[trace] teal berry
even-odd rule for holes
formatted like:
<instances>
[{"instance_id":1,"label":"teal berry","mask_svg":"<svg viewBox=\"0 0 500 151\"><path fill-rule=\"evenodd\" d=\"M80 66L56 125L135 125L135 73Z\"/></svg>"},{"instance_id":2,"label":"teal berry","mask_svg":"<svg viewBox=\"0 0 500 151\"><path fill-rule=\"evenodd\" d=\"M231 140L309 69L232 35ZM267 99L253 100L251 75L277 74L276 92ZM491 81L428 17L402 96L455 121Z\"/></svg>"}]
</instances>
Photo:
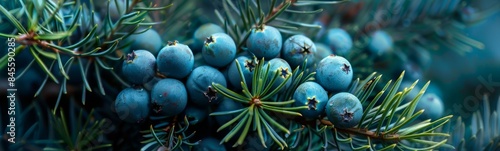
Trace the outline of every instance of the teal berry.
<instances>
[{"instance_id":1,"label":"teal berry","mask_svg":"<svg viewBox=\"0 0 500 151\"><path fill-rule=\"evenodd\" d=\"M194 52L199 52L203 49L206 38L216 33L224 33L224 29L217 25L212 23L206 23L197 28L194 33L193 38L194 41L192 45L190 46Z\"/></svg>"},{"instance_id":2,"label":"teal berry","mask_svg":"<svg viewBox=\"0 0 500 151\"><path fill-rule=\"evenodd\" d=\"M131 43L130 46L129 50L133 51L134 50L146 50L150 52L154 55L156 56L162 47L162 40L159 34L153 29L148 29L148 30L142 33L136 34L130 35L132 36L127 37L125 41Z\"/></svg>"},{"instance_id":3,"label":"teal berry","mask_svg":"<svg viewBox=\"0 0 500 151\"><path fill-rule=\"evenodd\" d=\"M353 46L353 42L351 37L344 29L338 28L334 28L329 30L328 30L327 34L326 32L324 43L328 45L333 51L336 55L347 55L350 51Z\"/></svg>"},{"instance_id":4,"label":"teal berry","mask_svg":"<svg viewBox=\"0 0 500 151\"><path fill-rule=\"evenodd\" d=\"M334 91L338 92L341 91L345 91L349 86L352 80L353 76L353 70L351 65L348 60L340 56L330 55L320 61L316 69L316 80L325 90L330 91Z\"/></svg>"},{"instance_id":5,"label":"teal berry","mask_svg":"<svg viewBox=\"0 0 500 151\"><path fill-rule=\"evenodd\" d=\"M128 81L132 83L137 85L141 85L146 83L153 79L155 75L155 70L156 60L154 55L148 51L144 50L135 50L128 54L127 54L126 58L123 63L122 68L122 74L125 78Z\"/></svg>"},{"instance_id":6,"label":"teal berry","mask_svg":"<svg viewBox=\"0 0 500 151\"><path fill-rule=\"evenodd\" d=\"M308 120L311 120L318 119L319 115L321 115L324 111L326 105L328 101L328 94L318 83L314 82L304 82L298 86L294 93L293 98L295 100L294 105L297 106L308 106L308 109L301 110L299 111L302 115L304 117Z\"/></svg>"},{"instance_id":7,"label":"teal berry","mask_svg":"<svg viewBox=\"0 0 500 151\"><path fill-rule=\"evenodd\" d=\"M170 42L165 47L161 49L157 57L157 68L160 73L168 77L176 78L177 79L181 79L187 76L192 71L194 64L194 58L193 53L187 45L181 44L176 41Z\"/></svg>"},{"instance_id":8,"label":"teal berry","mask_svg":"<svg viewBox=\"0 0 500 151\"><path fill-rule=\"evenodd\" d=\"M224 112L237 110L243 108L243 105L240 103L230 99L231 98L224 97L217 106L217 107L214 112ZM229 115L224 115L214 116L215 118L215 120L218 125L223 125L225 124L234 118L237 117L237 114L227 114Z\"/></svg>"},{"instance_id":9,"label":"teal berry","mask_svg":"<svg viewBox=\"0 0 500 151\"><path fill-rule=\"evenodd\" d=\"M260 28L253 28L246 42L246 46L247 46L249 52L256 56L259 59L264 57L264 58L268 60L274 58L278 56L282 47L282 38L280 32L275 28L271 26L265 26L264 24L264 26Z\"/></svg>"},{"instance_id":10,"label":"teal berry","mask_svg":"<svg viewBox=\"0 0 500 151\"><path fill-rule=\"evenodd\" d=\"M378 30L373 33L372 33L370 42L368 44L368 50L370 50L373 54L380 55L381 55L391 50L393 46L393 40L391 36L386 32L382 30Z\"/></svg>"},{"instance_id":11,"label":"teal berry","mask_svg":"<svg viewBox=\"0 0 500 151\"><path fill-rule=\"evenodd\" d=\"M307 62L306 67L309 67L313 65L315 60L314 54L317 52L316 47L312 40L307 37L303 35L295 35L290 37L284 42L281 57L285 59L290 65L293 69L303 64L303 63L307 58Z\"/></svg>"},{"instance_id":12,"label":"teal berry","mask_svg":"<svg viewBox=\"0 0 500 151\"><path fill-rule=\"evenodd\" d=\"M278 76L276 80L273 84L271 88L271 90L274 90L290 76L291 76L293 71L289 64L283 59L279 58L275 58L270 60L269 60L263 69L265 70L267 67L267 65L269 65L269 69L268 78L269 82L272 79L275 74L278 74ZM279 91L282 91L286 89L288 89L292 82L292 80L290 79L286 82L285 86Z\"/></svg>"},{"instance_id":13,"label":"teal berry","mask_svg":"<svg viewBox=\"0 0 500 151\"><path fill-rule=\"evenodd\" d=\"M361 103L357 97L350 93L345 92L341 92L334 95L330 98L326 107L326 113L328 118L332 123L335 127L342 128L352 128L358 124L362 118L363 110Z\"/></svg>"},{"instance_id":14,"label":"teal berry","mask_svg":"<svg viewBox=\"0 0 500 151\"><path fill-rule=\"evenodd\" d=\"M195 68L189 76L187 80L186 85L187 91L189 95L190 101L195 104L201 106L205 106L213 104L217 104L222 96L212 87L212 83L217 83L225 87L227 86L226 80L223 74L218 70L212 67L208 66L202 66Z\"/></svg>"},{"instance_id":15,"label":"teal berry","mask_svg":"<svg viewBox=\"0 0 500 151\"><path fill-rule=\"evenodd\" d=\"M255 59L250 58L246 56L241 56L236 58L236 60L238 60L240 68L241 68L243 75L244 78L248 87L251 87L252 79L255 68L257 67L258 61ZM228 77L229 81L235 88L242 89L240 82L242 82L239 71L237 65L237 64L234 60L229 67L228 72Z\"/></svg>"},{"instance_id":16,"label":"teal berry","mask_svg":"<svg viewBox=\"0 0 500 151\"><path fill-rule=\"evenodd\" d=\"M153 111L160 114L160 115L170 117L178 114L182 112L187 106L188 98L186 89L184 85L181 81L175 79L167 78L168 79L163 79L157 82L153 87L151 94L151 99Z\"/></svg>"},{"instance_id":17,"label":"teal berry","mask_svg":"<svg viewBox=\"0 0 500 151\"><path fill-rule=\"evenodd\" d=\"M121 91L116 98L115 103L115 109L117 114L120 119L126 122L133 123L138 123L144 120L149 115L150 107L149 101L150 101L149 93L145 90L142 88L126 88Z\"/></svg>"},{"instance_id":18,"label":"teal berry","mask_svg":"<svg viewBox=\"0 0 500 151\"><path fill-rule=\"evenodd\" d=\"M444 105L440 97L437 95L433 93L425 93L421 98L418 103L416 107L416 111L421 110L423 109L424 111L420 117L418 118L424 120L430 119L433 120L436 120L442 117L444 113Z\"/></svg>"},{"instance_id":19,"label":"teal berry","mask_svg":"<svg viewBox=\"0 0 500 151\"><path fill-rule=\"evenodd\" d=\"M228 35L224 33L216 33L206 38L204 46L202 50L203 57L206 63L211 66L216 67L223 67L227 65L233 61L236 55L236 45L232 38Z\"/></svg>"},{"instance_id":20,"label":"teal berry","mask_svg":"<svg viewBox=\"0 0 500 151\"><path fill-rule=\"evenodd\" d=\"M225 149L224 145L220 144L220 140L217 139L212 137L205 137L200 141L198 145L193 146L193 151L226 151L226 147Z\"/></svg>"}]
</instances>

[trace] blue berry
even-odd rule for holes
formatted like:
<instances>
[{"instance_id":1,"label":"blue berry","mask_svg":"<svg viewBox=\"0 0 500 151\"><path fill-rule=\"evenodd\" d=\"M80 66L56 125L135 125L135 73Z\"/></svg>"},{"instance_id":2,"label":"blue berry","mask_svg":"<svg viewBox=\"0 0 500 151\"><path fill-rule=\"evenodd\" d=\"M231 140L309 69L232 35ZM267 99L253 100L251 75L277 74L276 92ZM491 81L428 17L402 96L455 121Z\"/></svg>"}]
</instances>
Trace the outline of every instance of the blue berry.
<instances>
[{"instance_id":1,"label":"blue berry","mask_svg":"<svg viewBox=\"0 0 500 151\"><path fill-rule=\"evenodd\" d=\"M187 102L187 93L186 89L184 85L181 81L174 79L166 78L168 79L163 79L157 82L154 86L151 92L151 100L153 107L153 111L160 114L164 116L173 116L178 114L182 112L186 108Z\"/></svg>"},{"instance_id":2,"label":"blue berry","mask_svg":"<svg viewBox=\"0 0 500 151\"><path fill-rule=\"evenodd\" d=\"M336 94L330 98L326 107L326 112L328 119L332 122L335 127L342 128L351 128L355 126L360 122L363 112L363 108L358 98L350 93L345 92L341 92Z\"/></svg>"},{"instance_id":3,"label":"blue berry","mask_svg":"<svg viewBox=\"0 0 500 151\"><path fill-rule=\"evenodd\" d=\"M226 88L227 84L223 74L218 70L212 67L208 66L201 66L196 68L195 68L188 78L186 83L189 96L191 101L197 105L202 106L206 106L212 104L217 104L222 96L212 87L212 83L216 83L220 84Z\"/></svg>"},{"instance_id":4,"label":"blue berry","mask_svg":"<svg viewBox=\"0 0 500 151\"><path fill-rule=\"evenodd\" d=\"M303 35L296 35L289 37L284 43L282 52L281 57L282 57L289 63L292 68L296 68L297 66L302 65L307 58L307 62L306 66L309 67L314 64L314 59L315 61L314 55L316 52L316 47L314 43L307 37Z\"/></svg>"},{"instance_id":5,"label":"blue berry","mask_svg":"<svg viewBox=\"0 0 500 151\"><path fill-rule=\"evenodd\" d=\"M336 55L347 55L352 47L353 45L352 39L348 33L344 30L340 28L335 28L328 30L328 31L325 38L325 44L329 45L330 47Z\"/></svg>"},{"instance_id":6,"label":"blue berry","mask_svg":"<svg viewBox=\"0 0 500 151\"><path fill-rule=\"evenodd\" d=\"M121 91L116 98L115 103L115 109L120 119L130 123L136 123L140 122L145 119L148 115L150 110L150 105L149 103L150 99L149 95L147 91L141 88L136 89L134 88L126 88Z\"/></svg>"},{"instance_id":7,"label":"blue berry","mask_svg":"<svg viewBox=\"0 0 500 151\"><path fill-rule=\"evenodd\" d=\"M216 33L206 38L205 44L202 50L203 57L207 64L216 67L223 67L227 65L233 61L236 55L236 45L233 40L230 36L224 33Z\"/></svg>"},{"instance_id":8,"label":"blue berry","mask_svg":"<svg viewBox=\"0 0 500 151\"><path fill-rule=\"evenodd\" d=\"M200 141L198 145L193 146L193 151L226 151L226 147L225 149L224 145L220 144L220 140L217 139L212 137L205 137Z\"/></svg>"},{"instance_id":9,"label":"blue berry","mask_svg":"<svg viewBox=\"0 0 500 151\"><path fill-rule=\"evenodd\" d=\"M271 89L272 90L276 89L282 82L284 82L287 77L291 76L293 71L289 64L284 60L280 58L276 58L269 60L263 69L265 70L267 67L268 64L270 66L268 76L268 80L270 81L273 77L275 73L278 74L278 77L272 86ZM282 91L286 89L291 85L292 81L293 80L289 79L281 90Z\"/></svg>"},{"instance_id":10,"label":"blue berry","mask_svg":"<svg viewBox=\"0 0 500 151\"><path fill-rule=\"evenodd\" d=\"M123 63L122 68L122 73L126 80L134 84L135 84L139 85L144 84L151 80L155 75L155 70L156 60L153 54L148 51L144 50L136 50L126 55L126 59Z\"/></svg>"},{"instance_id":11,"label":"blue berry","mask_svg":"<svg viewBox=\"0 0 500 151\"><path fill-rule=\"evenodd\" d=\"M294 93L293 98L295 100L294 105L297 106L308 106L308 110L302 110L298 111L302 114L302 116L309 120L317 119L324 111L326 105L328 101L328 94L320 85L315 82L304 82L298 86Z\"/></svg>"},{"instance_id":12,"label":"blue berry","mask_svg":"<svg viewBox=\"0 0 500 151\"><path fill-rule=\"evenodd\" d=\"M190 45L192 48L194 52L200 52L202 49L204 45L206 38L213 34L218 33L224 33L224 30L219 26L215 24L211 23L206 23L197 28L194 33L193 38L194 41L192 45Z\"/></svg>"},{"instance_id":13,"label":"blue berry","mask_svg":"<svg viewBox=\"0 0 500 151\"><path fill-rule=\"evenodd\" d=\"M372 53L377 55L381 55L387 52L392 49L393 45L393 41L391 36L386 32L381 30L378 30L373 33L372 33L370 42L368 44L368 48Z\"/></svg>"},{"instance_id":14,"label":"blue berry","mask_svg":"<svg viewBox=\"0 0 500 151\"><path fill-rule=\"evenodd\" d=\"M187 45L181 44L176 41L172 42L169 42L168 45L161 49L157 57L157 67L159 72L165 76L174 78L179 79L186 77L192 70L194 65L194 58L193 54L191 50Z\"/></svg>"},{"instance_id":15,"label":"blue berry","mask_svg":"<svg viewBox=\"0 0 500 151\"><path fill-rule=\"evenodd\" d=\"M125 42L131 42L130 48L129 49L133 51L136 50L146 50L150 52L154 55L156 56L162 47L162 40L159 34L154 29L150 29L144 32L145 33L134 34L126 38ZM142 30L144 29L139 29Z\"/></svg>"},{"instance_id":16,"label":"blue berry","mask_svg":"<svg viewBox=\"0 0 500 151\"><path fill-rule=\"evenodd\" d=\"M444 106L442 101L440 97L433 93L425 93L421 98L418 103L416 107L416 111L421 110L425 110L419 118L423 120L430 119L434 120L438 119L442 117L444 113Z\"/></svg>"},{"instance_id":17,"label":"blue berry","mask_svg":"<svg viewBox=\"0 0 500 151\"><path fill-rule=\"evenodd\" d=\"M220 102L217 107L217 109L213 112L221 112L238 110L243 108L243 106L241 103L231 100L230 98L224 97ZM225 124L238 115L236 114L231 114L229 115L225 115L215 116L216 123L219 125L223 125Z\"/></svg>"},{"instance_id":18,"label":"blue berry","mask_svg":"<svg viewBox=\"0 0 500 151\"><path fill-rule=\"evenodd\" d=\"M246 45L248 49L248 51L252 53L259 59L263 57L266 59L271 59L277 57L282 47L282 38L280 32L275 28L271 26L264 26L261 28L257 28L252 30L251 33L246 42Z\"/></svg>"},{"instance_id":19,"label":"blue berry","mask_svg":"<svg viewBox=\"0 0 500 151\"><path fill-rule=\"evenodd\" d=\"M244 76L246 82L248 87L251 87L253 73L258 63L257 60L245 56L241 56L236 58L239 62L239 66L240 66ZM239 72L235 62L234 60L229 67L228 71L228 75L229 81L235 88L242 89L240 82L242 82L242 80L239 74Z\"/></svg>"},{"instance_id":20,"label":"blue berry","mask_svg":"<svg viewBox=\"0 0 500 151\"><path fill-rule=\"evenodd\" d=\"M319 63L316 69L316 80L325 90L330 91L343 91L347 89L351 82L353 77L353 71L350 63L344 58L340 56L330 55L319 62Z\"/></svg>"}]
</instances>

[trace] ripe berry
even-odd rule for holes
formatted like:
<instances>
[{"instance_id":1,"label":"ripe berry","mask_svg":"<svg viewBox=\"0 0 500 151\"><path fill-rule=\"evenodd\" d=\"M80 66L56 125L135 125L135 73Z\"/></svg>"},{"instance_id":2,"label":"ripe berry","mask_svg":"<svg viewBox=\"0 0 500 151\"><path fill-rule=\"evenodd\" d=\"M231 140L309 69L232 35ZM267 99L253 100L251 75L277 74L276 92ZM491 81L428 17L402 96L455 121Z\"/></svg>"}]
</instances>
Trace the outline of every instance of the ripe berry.
<instances>
[{"instance_id":1,"label":"ripe berry","mask_svg":"<svg viewBox=\"0 0 500 151\"><path fill-rule=\"evenodd\" d=\"M154 29L150 29L142 33L136 34L134 34L126 38L125 42L131 42L131 44L129 50L133 51L136 50L146 50L150 52L154 55L156 56L162 47L162 40L159 34ZM144 29L139 29L142 30Z\"/></svg>"},{"instance_id":2,"label":"ripe berry","mask_svg":"<svg viewBox=\"0 0 500 151\"><path fill-rule=\"evenodd\" d=\"M217 107L217 109L213 112L221 112L238 110L243 108L243 106L241 103L231 100L230 98L224 97L220 102ZM231 115L226 115L214 116L217 124L219 125L223 125L225 124L238 115L236 114L229 114Z\"/></svg>"},{"instance_id":3,"label":"ripe berry","mask_svg":"<svg viewBox=\"0 0 500 151\"><path fill-rule=\"evenodd\" d=\"M115 109L120 119L130 123L136 123L140 122L148 116L150 110L150 106L149 103L150 99L149 95L147 91L141 88L136 89L134 88L126 88L121 91L116 98L115 103Z\"/></svg>"},{"instance_id":4,"label":"ripe berry","mask_svg":"<svg viewBox=\"0 0 500 151\"><path fill-rule=\"evenodd\" d=\"M178 114L182 112L186 108L187 102L187 93L186 89L184 85L181 81L174 79L167 78L161 80L156 83L151 92L151 99L153 111L160 114L164 116L173 116Z\"/></svg>"},{"instance_id":5,"label":"ripe berry","mask_svg":"<svg viewBox=\"0 0 500 151\"><path fill-rule=\"evenodd\" d=\"M316 52L316 47L314 43L307 37L303 35L296 35L289 37L284 43L282 53L282 57L289 63L292 68L296 68L297 66L302 65L307 58L307 62L306 66L309 67L314 64L314 55Z\"/></svg>"},{"instance_id":6,"label":"ripe berry","mask_svg":"<svg viewBox=\"0 0 500 151\"><path fill-rule=\"evenodd\" d=\"M174 78L179 79L186 77L192 70L194 65L194 58L193 54L191 50L187 45L181 44L176 41L170 42L165 47L161 49L157 57L157 67L159 72L165 76Z\"/></svg>"},{"instance_id":7,"label":"ripe berry","mask_svg":"<svg viewBox=\"0 0 500 151\"><path fill-rule=\"evenodd\" d=\"M393 41L391 36L386 32L381 30L378 30L371 34L371 39L368 45L368 48L373 54L380 55L389 51L393 46Z\"/></svg>"},{"instance_id":8,"label":"ripe berry","mask_svg":"<svg viewBox=\"0 0 500 151\"><path fill-rule=\"evenodd\" d=\"M334 28L329 30L328 31L325 38L325 44L329 45L330 47L336 55L344 55L348 54L353 45L353 44L352 40L350 36L344 29L338 28Z\"/></svg>"},{"instance_id":9,"label":"ripe berry","mask_svg":"<svg viewBox=\"0 0 500 151\"><path fill-rule=\"evenodd\" d=\"M341 92L336 94L330 98L326 107L326 113L329 120L333 123L335 127L342 128L351 128L355 126L360 122L363 112L363 108L358 98L350 93L345 92Z\"/></svg>"},{"instance_id":10,"label":"ripe berry","mask_svg":"<svg viewBox=\"0 0 500 151\"><path fill-rule=\"evenodd\" d=\"M325 90L330 91L343 91L347 89L351 82L353 77L353 71L350 63L344 58L340 56L330 55L319 62L319 63L316 69L316 80Z\"/></svg>"},{"instance_id":11,"label":"ripe berry","mask_svg":"<svg viewBox=\"0 0 500 151\"><path fill-rule=\"evenodd\" d=\"M220 140L217 139L212 137L205 137L200 141L198 145L193 146L193 151L226 151L226 147L225 149L224 145L220 144Z\"/></svg>"},{"instance_id":12,"label":"ripe berry","mask_svg":"<svg viewBox=\"0 0 500 151\"><path fill-rule=\"evenodd\" d=\"M248 49L248 51L252 53L259 59L263 57L266 59L271 59L277 57L280 52L282 45L282 38L280 32L275 28L271 26L264 26L261 28L257 28L252 30L250 35L247 40L246 45Z\"/></svg>"},{"instance_id":13,"label":"ripe berry","mask_svg":"<svg viewBox=\"0 0 500 151\"><path fill-rule=\"evenodd\" d=\"M253 73L258 63L257 60L250 58L246 56L242 56L235 58L239 61L239 65L243 73L246 82L248 87L251 87ZM228 75L229 81L235 88L242 89L240 82L242 81L241 77L240 77L238 69L234 60L229 67L228 71Z\"/></svg>"},{"instance_id":14,"label":"ripe berry","mask_svg":"<svg viewBox=\"0 0 500 151\"><path fill-rule=\"evenodd\" d=\"M193 39L194 41L192 45L190 45L190 46L194 52L200 52L202 49L204 45L206 38L213 34L218 33L224 33L224 30L219 26L215 24L211 23L206 23L197 28L195 32L194 31Z\"/></svg>"},{"instance_id":15,"label":"ripe berry","mask_svg":"<svg viewBox=\"0 0 500 151\"><path fill-rule=\"evenodd\" d=\"M425 93L421 98L418 103L416 107L416 111L424 109L425 110L419 118L423 120L430 119L434 120L438 119L442 117L444 113L444 106L442 101L440 97L433 93Z\"/></svg>"},{"instance_id":16,"label":"ripe berry","mask_svg":"<svg viewBox=\"0 0 500 151\"><path fill-rule=\"evenodd\" d=\"M153 54L148 51L144 50L136 50L126 55L126 58L123 63L122 68L122 73L126 80L134 84L135 84L139 85L144 84L151 80L155 75L155 70L156 60Z\"/></svg>"},{"instance_id":17,"label":"ripe berry","mask_svg":"<svg viewBox=\"0 0 500 151\"><path fill-rule=\"evenodd\" d=\"M280 58L276 58L269 60L267 63L264 67L265 70L269 64L270 68L268 75L268 80L270 81L273 77L275 73L278 74L278 77L272 86L271 89L272 90L276 89L287 77L291 76L293 71L289 64L284 60ZM282 90L284 90L288 88L291 84L292 82L293 81L289 79Z\"/></svg>"},{"instance_id":18,"label":"ripe berry","mask_svg":"<svg viewBox=\"0 0 500 151\"><path fill-rule=\"evenodd\" d=\"M302 114L302 116L309 120L310 119L317 119L319 115L323 113L326 105L328 101L328 95L326 91L320 85L315 82L306 82L301 84L297 87L297 88L294 93L293 98L295 100L294 105L297 106L304 106L304 105L308 106L308 110L302 110L298 111Z\"/></svg>"},{"instance_id":19,"label":"ripe berry","mask_svg":"<svg viewBox=\"0 0 500 151\"><path fill-rule=\"evenodd\" d=\"M195 68L188 78L186 83L189 96L191 101L197 105L202 106L206 106L212 104L217 104L222 96L212 87L212 83L216 83L220 84L226 88L227 84L223 74L218 70L212 67L208 66L201 66L196 68Z\"/></svg>"},{"instance_id":20,"label":"ripe berry","mask_svg":"<svg viewBox=\"0 0 500 151\"><path fill-rule=\"evenodd\" d=\"M206 38L204 47L203 47L202 51L203 57L207 64L212 66L215 67L223 67L229 64L235 58L236 54L236 45L233 40L230 36L224 33L216 33Z\"/></svg>"}]
</instances>

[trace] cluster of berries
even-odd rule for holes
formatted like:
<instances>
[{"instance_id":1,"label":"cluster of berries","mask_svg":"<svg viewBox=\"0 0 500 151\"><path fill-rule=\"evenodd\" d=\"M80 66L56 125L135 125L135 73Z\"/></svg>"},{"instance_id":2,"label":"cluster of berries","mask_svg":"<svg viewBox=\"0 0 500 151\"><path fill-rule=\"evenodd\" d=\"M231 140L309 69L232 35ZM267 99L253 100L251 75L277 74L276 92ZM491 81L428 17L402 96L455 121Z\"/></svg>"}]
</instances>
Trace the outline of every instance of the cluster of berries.
<instances>
[{"instance_id":1,"label":"cluster of berries","mask_svg":"<svg viewBox=\"0 0 500 151\"><path fill-rule=\"evenodd\" d=\"M343 57L332 53L346 54L352 46L352 41L348 34L341 29L333 29L325 44L315 43L305 35L294 35L283 41L282 36L276 28L266 25L252 30L246 42L246 51L238 53L234 40L219 26L209 23L201 26L194 32L193 43L187 45L176 41L170 42L162 48L156 43L141 47L140 43L132 42L131 46L132 50L126 56L121 68L122 76L134 86L122 90L118 95L115 101L115 109L120 119L132 123L140 122L152 114L165 117L170 117L180 114L195 114L199 122L205 119L212 112L234 111L243 108L243 104L222 96L214 89L212 84L216 83L234 90L242 90L241 80L245 80L248 87L252 87L252 76L260 58L265 58L265 64L269 66L269 76L279 75L271 88L276 88L292 74L292 69L304 64L308 70L315 72L315 80L302 83L293 92L294 106L308 106L308 108L299 111L306 120L314 120L325 116L338 128L351 128L359 123L363 112L363 108L358 98L352 94L346 92L353 78L353 70L350 62ZM215 116L216 123L222 125L234 118L230 115ZM158 37L154 30L141 34L147 34L149 39ZM288 80L282 90L289 89L292 81ZM319 49L315 45L321 45Z\"/></svg>"}]
</instances>

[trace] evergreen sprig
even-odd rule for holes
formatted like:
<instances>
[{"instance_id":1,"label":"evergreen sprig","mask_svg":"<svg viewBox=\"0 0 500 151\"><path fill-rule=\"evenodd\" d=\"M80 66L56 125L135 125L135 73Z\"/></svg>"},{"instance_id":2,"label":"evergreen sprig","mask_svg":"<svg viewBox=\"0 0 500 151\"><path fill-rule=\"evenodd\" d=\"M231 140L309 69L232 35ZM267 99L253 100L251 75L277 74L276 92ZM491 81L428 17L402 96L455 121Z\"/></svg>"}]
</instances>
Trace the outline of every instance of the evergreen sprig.
<instances>
[{"instance_id":1,"label":"evergreen sprig","mask_svg":"<svg viewBox=\"0 0 500 151\"><path fill-rule=\"evenodd\" d=\"M0 33L0 36L4 37L15 38L17 43L22 44L16 47L16 54L29 50L33 58L29 64L21 73L29 70L32 65L37 64L47 75L34 97L37 97L48 82L53 82L61 86L55 107L56 111L63 94L67 94L67 81L71 78L69 73L71 65L77 65L80 71L71 71L80 73L82 84L82 103L85 104L87 91L92 92L93 90L89 78L95 77L97 82L96 84L99 92L104 95L106 94L102 81L104 81L102 71L108 71L115 79L125 86L130 86L120 78L114 69L111 63L122 60L122 55L117 51L128 45L117 45L120 41L133 34L137 34L142 33L150 29L152 25L159 24L163 22L145 22L146 17L150 11L162 11L167 9L173 5L159 6L154 6L151 4L146 7L139 6L141 0L126 1L125 10L118 12L124 12L117 21L112 21L109 7L110 3L118 3L117 0L107 0L106 5L107 14L102 24L94 18L95 13L92 5L90 9L79 1L37 1L26 0L4 5L0 5L0 10L10 23L0 25L4 27L11 25L15 27L16 31L9 33ZM6 55L0 58L0 68L5 68L8 61L8 56ZM15 79L20 79L23 74L19 74ZM148 28L140 29L141 26L148 26ZM82 33L82 36L74 35ZM3 6L8 6L9 10ZM89 3L93 4L93 0ZM76 36L76 40L72 38ZM90 71L94 68L94 72Z\"/></svg>"},{"instance_id":2,"label":"evergreen sprig","mask_svg":"<svg viewBox=\"0 0 500 151\"><path fill-rule=\"evenodd\" d=\"M180 149L182 145L186 145L191 146L198 145L199 141L194 142L190 142L190 140L195 134L195 132L189 134L187 131L190 125L187 117L186 116L180 121L176 115L170 122L166 122L152 126L151 124L149 130L143 131L140 133L144 133L143 137L147 139L147 140L140 142L145 144L141 150L173 150Z\"/></svg>"},{"instance_id":3,"label":"evergreen sprig","mask_svg":"<svg viewBox=\"0 0 500 151\"><path fill-rule=\"evenodd\" d=\"M220 112L210 113L211 116L235 114L239 114L237 116L217 129L218 132L236 123L236 126L222 139L221 143L229 141L232 137L238 133L241 133L233 147L244 144L242 143L250 130L257 132L262 146L266 147L265 143L264 134L269 135L277 145L279 145L282 150L288 145L284 140L276 131L273 127L277 128L281 131L290 134L289 130L270 116L268 112L273 112L296 116L301 116L301 114L296 111L303 109L307 109L307 106L293 107L286 107L294 102L294 100L273 100L273 98L285 85L291 76L286 76L285 80L279 84L278 88L270 89L280 75L276 72L270 71L270 67L269 62L263 69L265 63L263 57L257 64L254 70L251 89L247 86L247 82L244 77L239 61L235 60L235 63L238 68L240 78L243 80L240 83L243 89L241 93L236 92L225 87L217 83L212 84L218 93L235 101L248 105L247 107L238 110L225 112ZM271 77L267 76L269 72L273 73Z\"/></svg>"},{"instance_id":4,"label":"evergreen sprig","mask_svg":"<svg viewBox=\"0 0 500 151\"><path fill-rule=\"evenodd\" d=\"M242 48L250 35L250 31L255 28L261 28L265 25L271 25L283 33L287 33L298 34L299 27L314 28L322 28L321 26L304 22L304 17L293 17L292 20L278 17L285 13L302 15L319 13L323 11L323 9L309 10L300 10L301 7L314 5L337 4L345 1L317 1L295 0L282 0L280 4L278 0L271 0L268 5L264 5L265 2L261 0L245 0L234 2L230 0L222 0L223 9L214 9L216 16L223 26L222 26L229 35L236 41L238 49Z\"/></svg>"},{"instance_id":5,"label":"evergreen sprig","mask_svg":"<svg viewBox=\"0 0 500 151\"><path fill-rule=\"evenodd\" d=\"M56 148L50 147L45 147L44 150L98 150L98 149L111 147L111 144L96 144L95 140L100 136L102 136L104 132L103 126L108 122L104 119L96 120L93 116L94 111L92 110L86 117L82 108L77 116L72 116L67 119L63 110L61 108L59 115L55 114L55 112L51 112L51 118L50 122L55 131L56 135L56 141L46 141L49 142L56 143L57 147Z\"/></svg>"},{"instance_id":6,"label":"evergreen sprig","mask_svg":"<svg viewBox=\"0 0 500 151\"><path fill-rule=\"evenodd\" d=\"M472 118L470 120L470 126L466 126L465 121L460 117L456 118L454 122L452 122L442 129L442 132L448 133L453 137L447 142L451 145L456 146L456 150L471 150L492 151L500 149L500 117L498 113L500 110L500 98L496 100L497 107L491 108L489 99L487 94L483 96L482 110L477 111L472 114Z\"/></svg>"},{"instance_id":7,"label":"evergreen sprig","mask_svg":"<svg viewBox=\"0 0 500 151\"><path fill-rule=\"evenodd\" d=\"M286 140L292 144L290 150L301 150L315 148L314 150L328 150L332 149L343 150L430 150L440 148L453 149L455 148L445 143L449 140L441 138L449 137L449 134L437 131L436 129L442 128L444 124L449 123L451 116L446 116L440 119L434 121L428 120L417 122L417 117L421 115L424 111L415 111L416 105L430 83L428 81L424 87L415 98L411 98L411 101L407 103L401 103L407 94L411 91L418 81L414 81L413 85L398 92L399 86L403 78L404 71L393 85L391 80L385 84L384 88L373 96L372 91L381 78L381 75L376 76L375 72L363 80L358 79L352 84L350 92L356 95L363 102L364 110L361 121L355 128L338 128L326 118L304 123L301 119L290 122L291 129L297 129ZM436 140L429 140L428 137L436 137ZM372 100L367 100L369 95ZM384 94L385 96L382 100L380 99Z\"/></svg>"}]
</instances>

